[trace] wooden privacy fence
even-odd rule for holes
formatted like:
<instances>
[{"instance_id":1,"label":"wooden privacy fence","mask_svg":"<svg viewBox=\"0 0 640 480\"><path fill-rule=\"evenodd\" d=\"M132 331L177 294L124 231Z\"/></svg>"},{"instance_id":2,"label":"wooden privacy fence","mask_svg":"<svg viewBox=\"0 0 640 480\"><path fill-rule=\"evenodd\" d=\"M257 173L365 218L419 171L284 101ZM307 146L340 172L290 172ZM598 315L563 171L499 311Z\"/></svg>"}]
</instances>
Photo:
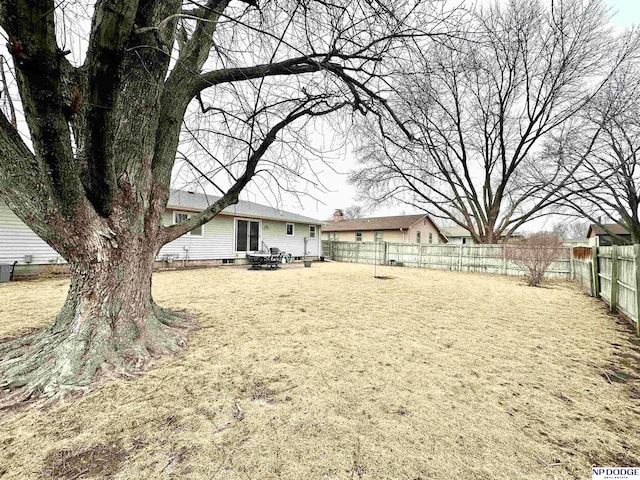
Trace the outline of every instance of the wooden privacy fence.
<instances>
[{"instance_id":1,"label":"wooden privacy fence","mask_svg":"<svg viewBox=\"0 0 640 480\"><path fill-rule=\"evenodd\" d=\"M592 295L603 299L610 307L612 313L621 313L635 324L636 332L640 336L640 324L638 315L640 298L638 294L640 290L640 245L625 246L594 247L592 251L591 272L592 284L591 291Z\"/></svg>"},{"instance_id":2,"label":"wooden privacy fence","mask_svg":"<svg viewBox=\"0 0 640 480\"><path fill-rule=\"evenodd\" d=\"M528 274L526 270L505 257L504 245L430 244L417 244L386 242L367 242L323 241L323 255L336 261L386 265L399 265L403 266L464 271L471 271L521 276ZM546 277L564 278L568 279L573 277L572 261L570 257L571 251L567 246L565 254L561 260L551 265L547 272Z\"/></svg>"}]
</instances>

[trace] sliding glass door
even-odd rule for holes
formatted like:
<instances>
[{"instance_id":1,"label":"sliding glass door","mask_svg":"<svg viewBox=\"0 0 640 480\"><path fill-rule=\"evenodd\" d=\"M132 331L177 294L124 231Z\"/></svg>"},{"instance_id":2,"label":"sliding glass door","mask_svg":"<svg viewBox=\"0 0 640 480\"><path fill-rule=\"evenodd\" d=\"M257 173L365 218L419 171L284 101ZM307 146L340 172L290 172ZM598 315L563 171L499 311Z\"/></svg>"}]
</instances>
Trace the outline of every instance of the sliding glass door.
<instances>
[{"instance_id":1,"label":"sliding glass door","mask_svg":"<svg viewBox=\"0 0 640 480\"><path fill-rule=\"evenodd\" d=\"M255 251L259 250L260 234L260 222L247 220L236 219L235 252L251 251Z\"/></svg>"}]
</instances>

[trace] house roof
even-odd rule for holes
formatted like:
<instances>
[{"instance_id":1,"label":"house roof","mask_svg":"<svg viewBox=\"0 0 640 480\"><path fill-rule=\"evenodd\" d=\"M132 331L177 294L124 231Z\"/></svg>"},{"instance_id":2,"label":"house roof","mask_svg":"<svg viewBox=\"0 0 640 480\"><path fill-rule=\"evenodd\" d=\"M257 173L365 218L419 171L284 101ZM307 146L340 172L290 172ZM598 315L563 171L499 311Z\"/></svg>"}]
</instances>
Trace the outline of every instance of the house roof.
<instances>
[{"instance_id":1,"label":"house roof","mask_svg":"<svg viewBox=\"0 0 640 480\"><path fill-rule=\"evenodd\" d=\"M384 217L376 217L347 220L342 220L338 222L332 222L323 226L322 230L326 232L355 231L388 230L394 230L407 229L420 220L428 216L425 214L419 214L415 215L392 216Z\"/></svg>"},{"instance_id":2,"label":"house roof","mask_svg":"<svg viewBox=\"0 0 640 480\"><path fill-rule=\"evenodd\" d=\"M629 233L625 227L620 224L616 223L612 223L610 224L604 224L605 227L615 235L629 235ZM593 232L594 235L608 235L608 232L604 230L601 226L592 223L589 227L587 234L587 237L591 237Z\"/></svg>"},{"instance_id":3,"label":"house roof","mask_svg":"<svg viewBox=\"0 0 640 480\"><path fill-rule=\"evenodd\" d=\"M462 227L458 226L454 226L452 227L441 227L440 229L444 235L448 238L455 237L466 237L471 238L472 236L470 232L466 229Z\"/></svg>"},{"instance_id":4,"label":"house roof","mask_svg":"<svg viewBox=\"0 0 640 480\"><path fill-rule=\"evenodd\" d=\"M319 220L294 213L285 211L272 207L252 202L240 200L237 204L229 206L222 211L221 214L273 220L318 225L323 224ZM174 209L182 209L190 211L203 211L221 197L216 196L176 189L171 189L167 207Z\"/></svg>"}]
</instances>

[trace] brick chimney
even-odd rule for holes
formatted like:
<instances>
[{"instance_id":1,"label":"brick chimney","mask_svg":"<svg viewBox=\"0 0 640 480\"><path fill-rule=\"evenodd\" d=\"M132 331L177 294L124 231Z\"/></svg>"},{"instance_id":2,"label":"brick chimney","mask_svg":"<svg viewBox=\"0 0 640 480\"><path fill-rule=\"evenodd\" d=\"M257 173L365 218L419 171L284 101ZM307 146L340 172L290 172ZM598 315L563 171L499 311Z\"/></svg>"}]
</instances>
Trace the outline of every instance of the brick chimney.
<instances>
[{"instance_id":1,"label":"brick chimney","mask_svg":"<svg viewBox=\"0 0 640 480\"><path fill-rule=\"evenodd\" d=\"M343 212L341 209L337 209L334 211L333 218L333 223L337 223L343 220L344 219Z\"/></svg>"}]
</instances>

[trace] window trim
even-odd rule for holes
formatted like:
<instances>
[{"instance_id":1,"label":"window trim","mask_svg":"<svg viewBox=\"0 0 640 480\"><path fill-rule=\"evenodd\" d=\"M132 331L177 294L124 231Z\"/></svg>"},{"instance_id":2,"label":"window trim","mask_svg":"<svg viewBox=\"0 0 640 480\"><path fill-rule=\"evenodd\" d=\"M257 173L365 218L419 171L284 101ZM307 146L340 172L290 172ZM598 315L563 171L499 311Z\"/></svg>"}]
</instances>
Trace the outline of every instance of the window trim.
<instances>
[{"instance_id":1,"label":"window trim","mask_svg":"<svg viewBox=\"0 0 640 480\"><path fill-rule=\"evenodd\" d=\"M374 242L383 241L384 237L384 231L382 230L376 230L378 231L374 231ZM378 235L379 233L380 238L379 240L377 239Z\"/></svg>"},{"instance_id":2,"label":"window trim","mask_svg":"<svg viewBox=\"0 0 640 480\"><path fill-rule=\"evenodd\" d=\"M416 242L417 244L421 244L422 237L421 236L421 231L419 230L417 231L416 232Z\"/></svg>"},{"instance_id":3,"label":"window trim","mask_svg":"<svg viewBox=\"0 0 640 480\"><path fill-rule=\"evenodd\" d=\"M293 223L287 222L285 225L285 236L290 237L294 237L295 235L295 223ZM290 235L288 232L288 226L291 225L292 227L292 232Z\"/></svg>"},{"instance_id":4,"label":"window trim","mask_svg":"<svg viewBox=\"0 0 640 480\"><path fill-rule=\"evenodd\" d=\"M176 219L176 215L178 214L182 214L187 215L187 220L189 220L194 213L199 213L197 212L192 212L177 210L173 210L172 217L172 219L173 225L177 225ZM201 229L201 233L199 234L193 234L192 231L189 231L182 236L186 235L195 237L199 238L205 236L205 224L201 224L203 225L200 225Z\"/></svg>"},{"instance_id":5,"label":"window trim","mask_svg":"<svg viewBox=\"0 0 640 480\"><path fill-rule=\"evenodd\" d=\"M249 252L252 252L253 250L240 251L236 250L237 246L237 220L252 222L256 222L259 224L258 247L258 251L262 245L263 235L262 233L263 229L262 220L260 219L240 217L233 217L233 236L232 240L233 244L232 246L234 254L241 254L245 255ZM250 227L248 228L248 235L250 231Z\"/></svg>"},{"instance_id":6,"label":"window trim","mask_svg":"<svg viewBox=\"0 0 640 480\"><path fill-rule=\"evenodd\" d=\"M309 225L309 238L312 239L316 239L317 237L317 226L315 225ZM311 233L312 231L312 227L313 229L313 236Z\"/></svg>"},{"instance_id":7,"label":"window trim","mask_svg":"<svg viewBox=\"0 0 640 480\"><path fill-rule=\"evenodd\" d=\"M356 231L355 234L355 241L363 242L363 232L361 231ZM358 236L360 237L358 240Z\"/></svg>"}]
</instances>

